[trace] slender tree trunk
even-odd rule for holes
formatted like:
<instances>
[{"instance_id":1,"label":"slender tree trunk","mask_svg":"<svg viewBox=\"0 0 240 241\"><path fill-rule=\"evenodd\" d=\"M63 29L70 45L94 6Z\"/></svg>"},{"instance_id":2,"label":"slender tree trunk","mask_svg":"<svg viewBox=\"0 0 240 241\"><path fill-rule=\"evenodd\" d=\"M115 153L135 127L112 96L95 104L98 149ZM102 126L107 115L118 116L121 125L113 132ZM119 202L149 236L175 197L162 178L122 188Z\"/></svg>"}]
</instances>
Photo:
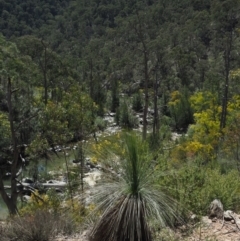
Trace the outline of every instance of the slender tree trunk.
<instances>
[{"instance_id":1,"label":"slender tree trunk","mask_svg":"<svg viewBox=\"0 0 240 241\"><path fill-rule=\"evenodd\" d=\"M47 105L48 97L48 88L47 71L47 64L49 59L47 57L47 47L43 41L41 41L42 44L44 48L44 58L42 62L40 59L40 67L42 71L43 75L43 79L44 95L44 104Z\"/></svg>"},{"instance_id":2,"label":"slender tree trunk","mask_svg":"<svg viewBox=\"0 0 240 241\"><path fill-rule=\"evenodd\" d=\"M93 100L94 98L94 93L93 88L94 90L93 79L93 66L92 57L89 61L90 73L90 96Z\"/></svg>"},{"instance_id":3,"label":"slender tree trunk","mask_svg":"<svg viewBox=\"0 0 240 241\"><path fill-rule=\"evenodd\" d=\"M80 172L81 186L81 190L83 194L84 190L84 180L83 182L84 174L84 170L85 162L83 150L83 144L81 141L80 146L80 154L79 152L80 156L79 156L81 163L80 161L81 167Z\"/></svg>"},{"instance_id":4,"label":"slender tree trunk","mask_svg":"<svg viewBox=\"0 0 240 241\"><path fill-rule=\"evenodd\" d=\"M47 65L46 67L47 62L46 51L46 47L44 50L44 68L43 72L44 82L44 101L45 105L47 105L48 97L48 90L47 75L46 71L47 69Z\"/></svg>"},{"instance_id":5,"label":"slender tree trunk","mask_svg":"<svg viewBox=\"0 0 240 241\"><path fill-rule=\"evenodd\" d=\"M19 155L17 145L16 133L14 127L13 111L12 106L12 93L15 91L12 91L11 83L11 79L9 78L8 80L7 97L9 112L9 119L11 134L13 150L13 156L11 168L11 180L10 186L11 184L11 189L10 194L7 193L4 187L3 179L3 175L1 171L0 172L0 190L1 196L3 200L7 206L10 215L14 215L17 214L17 199L18 195L17 186L17 182L16 178L17 172L18 157Z\"/></svg>"},{"instance_id":6,"label":"slender tree trunk","mask_svg":"<svg viewBox=\"0 0 240 241\"><path fill-rule=\"evenodd\" d=\"M64 148L64 157L65 163L67 174L67 180L69 192L72 206L72 209L74 209L73 193L71 182L70 175L69 167L66 155L66 152Z\"/></svg>"},{"instance_id":7,"label":"slender tree trunk","mask_svg":"<svg viewBox=\"0 0 240 241\"><path fill-rule=\"evenodd\" d=\"M159 82L157 76L157 70L156 72L156 77L154 87L154 111L153 128L153 134L154 138L158 139L159 135L159 127L160 129L159 123L158 106L158 102L157 104L158 98L158 92Z\"/></svg>"},{"instance_id":8,"label":"slender tree trunk","mask_svg":"<svg viewBox=\"0 0 240 241\"><path fill-rule=\"evenodd\" d=\"M143 59L144 71L144 96L145 94L144 100L143 119L143 124L142 139L145 140L147 136L147 120L149 101L149 90L148 92L149 84L149 69L148 64L149 58L149 54L144 35L145 35L142 22L138 13L137 11L137 23L131 25L134 29L136 34L139 39L142 46Z\"/></svg>"},{"instance_id":9,"label":"slender tree trunk","mask_svg":"<svg viewBox=\"0 0 240 241\"><path fill-rule=\"evenodd\" d=\"M144 98L144 105L143 122L143 131L142 136L143 140L145 140L147 135L147 116L148 112L149 98L148 87L149 83L148 66L148 57L145 45L143 41L144 53L144 73L145 77L144 90L145 97Z\"/></svg>"},{"instance_id":10,"label":"slender tree trunk","mask_svg":"<svg viewBox=\"0 0 240 241\"><path fill-rule=\"evenodd\" d=\"M14 215L17 214L17 206L15 201L14 203L14 199L12 199L10 195L9 196L4 187L4 186L2 173L0 173L0 193L2 198L8 209L8 211L10 215Z\"/></svg>"},{"instance_id":11,"label":"slender tree trunk","mask_svg":"<svg viewBox=\"0 0 240 241\"><path fill-rule=\"evenodd\" d=\"M220 126L220 130L222 130L226 126L227 108L228 103L229 85L229 80L230 66L230 62L232 46L232 35L233 33L231 31L229 38L227 39L226 48L224 54L225 72L225 83L223 96L222 103L222 108Z\"/></svg>"}]
</instances>

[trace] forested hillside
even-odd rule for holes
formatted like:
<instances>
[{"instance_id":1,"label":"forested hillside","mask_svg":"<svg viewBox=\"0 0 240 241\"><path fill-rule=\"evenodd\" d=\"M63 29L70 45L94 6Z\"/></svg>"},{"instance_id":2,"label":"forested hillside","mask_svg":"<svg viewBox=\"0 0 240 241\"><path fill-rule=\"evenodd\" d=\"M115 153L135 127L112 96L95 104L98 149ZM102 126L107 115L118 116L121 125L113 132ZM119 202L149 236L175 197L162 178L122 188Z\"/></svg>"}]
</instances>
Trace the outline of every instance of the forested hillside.
<instances>
[{"instance_id":1,"label":"forested hillside","mask_svg":"<svg viewBox=\"0 0 240 241\"><path fill-rule=\"evenodd\" d=\"M239 1L127 1L74 1L57 3L53 2L41 2L38 6L42 15L37 15L28 8L28 14L32 16L31 33L39 39L46 41L48 47L63 57L79 75L78 79L89 91L91 98L102 108L106 101L106 90L112 91L112 95L121 92L129 94L137 93L140 88L145 90L145 106L154 100L151 90L155 89L155 93L161 103L160 107L162 115L166 115L174 118L173 128L178 130L185 129L193 122L192 111L189 106L184 106L185 110L181 110L176 113L171 113L173 108L167 105L174 91L179 91L181 95L190 95L196 91L210 91L217 94L217 103L222 106L220 129L224 128L226 124L227 103L238 91L237 82L232 73L237 70L239 61L238 52L238 15ZM118 96L112 96L111 110L115 110L118 106ZM11 27L6 29L10 32L5 35L18 41L16 37L24 35L9 31ZM18 15L11 14L16 18L15 22L22 23ZM28 28L27 17L24 22ZM34 23L42 20L41 24ZM146 117L147 107L144 111Z\"/></svg>"},{"instance_id":2,"label":"forested hillside","mask_svg":"<svg viewBox=\"0 0 240 241\"><path fill-rule=\"evenodd\" d=\"M224 183L227 178L239 176L240 168L240 84L240 35L240 2L236 0L71 0L25 0L0 0L0 131L1 135L0 146L0 192L11 214L16 214L17 182L13 177L10 196L5 193L3 180L9 171L14 178L19 170L19 163L25 157L35 161L41 158L49 158L49 149L55 151L57 146L69 145L93 137L100 150L105 142L99 143L96 133L105 129L108 124L105 117L114 115L114 123L124 129L130 130L135 129L141 132L142 139L148 143L154 162L160 158L159 165L167 170L180 170L179 176L159 181L173 188L169 193L175 198L202 215L209 200L220 196L225 204L231 208L239 209L240 187L235 183L232 200L228 199L225 192L219 192L210 188L204 180L205 174L209 173L210 183L219 179ZM173 185L178 182L184 193L191 192L189 203L183 194ZM195 192L187 184L190 178L200 188ZM196 200L200 195L204 207L196 205ZM189 170L185 164L190 163L196 165ZM172 132L177 133L177 139L172 137ZM207 169L199 170L199 165Z\"/></svg>"}]
</instances>

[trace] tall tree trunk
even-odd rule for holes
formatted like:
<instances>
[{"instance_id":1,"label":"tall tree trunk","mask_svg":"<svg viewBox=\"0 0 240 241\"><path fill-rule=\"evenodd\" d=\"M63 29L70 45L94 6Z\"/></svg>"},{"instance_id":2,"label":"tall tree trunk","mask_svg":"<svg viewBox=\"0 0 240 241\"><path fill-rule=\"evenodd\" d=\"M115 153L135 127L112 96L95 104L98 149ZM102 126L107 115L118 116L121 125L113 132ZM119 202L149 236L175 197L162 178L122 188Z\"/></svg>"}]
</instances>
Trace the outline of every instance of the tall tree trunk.
<instances>
[{"instance_id":1,"label":"tall tree trunk","mask_svg":"<svg viewBox=\"0 0 240 241\"><path fill-rule=\"evenodd\" d=\"M144 37L144 32L141 20L139 15L137 11L137 15L139 27L135 26L135 30L140 41L142 45L143 56L144 72L144 101L143 120L143 129L142 136L143 140L146 140L147 132L147 119L149 100L149 93L148 89L149 85L149 72L148 63L149 59L147 46Z\"/></svg>"},{"instance_id":2,"label":"tall tree trunk","mask_svg":"<svg viewBox=\"0 0 240 241\"><path fill-rule=\"evenodd\" d=\"M48 97L48 87L47 70L47 66L49 58L47 56L47 47L43 41L41 41L42 45L44 48L44 58L42 62L40 59L40 67L42 71L43 76L43 80L44 94L44 104L47 105Z\"/></svg>"},{"instance_id":3,"label":"tall tree trunk","mask_svg":"<svg viewBox=\"0 0 240 241\"><path fill-rule=\"evenodd\" d=\"M3 200L7 206L10 215L14 215L17 214L17 199L18 195L16 175L17 175L17 171L18 157L19 155L17 146L17 142L16 133L14 127L14 121L12 103L12 93L16 91L17 90L12 90L11 83L11 79L9 78L8 80L7 97L9 113L9 119L11 134L13 150L13 158L11 166L11 178L10 182L11 188L10 195L5 191L3 180L3 175L1 171L0 174L0 192Z\"/></svg>"},{"instance_id":4,"label":"tall tree trunk","mask_svg":"<svg viewBox=\"0 0 240 241\"><path fill-rule=\"evenodd\" d=\"M230 67L232 44L233 32L231 32L229 37L227 39L226 48L224 54L225 73L225 82L223 95L222 104L222 108L220 126L220 130L222 130L226 126L227 108L228 103L229 85L229 79Z\"/></svg>"},{"instance_id":5,"label":"tall tree trunk","mask_svg":"<svg viewBox=\"0 0 240 241\"><path fill-rule=\"evenodd\" d=\"M46 71L47 73L47 65L46 67L47 63L46 48L44 45L45 49L44 47L44 66L43 70L44 84L44 101L45 105L47 105L48 97L48 86L47 75Z\"/></svg>"},{"instance_id":6,"label":"tall tree trunk","mask_svg":"<svg viewBox=\"0 0 240 241\"><path fill-rule=\"evenodd\" d=\"M158 92L159 82L157 76L157 72L156 70L156 75L154 87L154 110L153 127L153 135L154 139L158 139L159 135L159 127L160 129L159 123L158 106L158 102L157 104L158 98Z\"/></svg>"},{"instance_id":7,"label":"tall tree trunk","mask_svg":"<svg viewBox=\"0 0 240 241\"><path fill-rule=\"evenodd\" d=\"M91 57L89 61L88 61L90 69L90 84L89 82L90 88L90 96L93 100L94 98L94 90L93 75L93 62Z\"/></svg>"},{"instance_id":8,"label":"tall tree trunk","mask_svg":"<svg viewBox=\"0 0 240 241\"><path fill-rule=\"evenodd\" d=\"M17 214L17 204L18 203L14 202L14 199L12 199L12 196L8 195L8 194L5 189L3 181L3 176L1 172L0 174L0 193L2 198L8 209L9 214L12 215L13 215Z\"/></svg>"},{"instance_id":9,"label":"tall tree trunk","mask_svg":"<svg viewBox=\"0 0 240 241\"><path fill-rule=\"evenodd\" d=\"M143 131L142 136L143 140L145 140L147 135L147 116L148 112L149 98L148 88L149 82L148 65L148 56L145 43L142 41L143 46L144 50L144 73L145 77L144 90L145 97L144 98L144 105L143 122Z\"/></svg>"}]
</instances>

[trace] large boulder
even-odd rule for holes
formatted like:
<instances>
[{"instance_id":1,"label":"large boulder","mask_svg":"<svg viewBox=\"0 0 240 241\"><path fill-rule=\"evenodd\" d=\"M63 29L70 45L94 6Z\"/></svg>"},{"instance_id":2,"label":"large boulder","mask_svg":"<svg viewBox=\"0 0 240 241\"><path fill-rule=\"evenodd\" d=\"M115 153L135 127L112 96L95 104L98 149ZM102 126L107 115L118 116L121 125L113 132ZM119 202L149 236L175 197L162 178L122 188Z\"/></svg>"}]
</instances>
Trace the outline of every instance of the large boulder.
<instances>
[{"instance_id":1,"label":"large boulder","mask_svg":"<svg viewBox=\"0 0 240 241\"><path fill-rule=\"evenodd\" d=\"M223 205L220 200L216 199L212 201L209 207L209 218L216 218L214 217L221 219L223 218L224 208L223 210Z\"/></svg>"}]
</instances>

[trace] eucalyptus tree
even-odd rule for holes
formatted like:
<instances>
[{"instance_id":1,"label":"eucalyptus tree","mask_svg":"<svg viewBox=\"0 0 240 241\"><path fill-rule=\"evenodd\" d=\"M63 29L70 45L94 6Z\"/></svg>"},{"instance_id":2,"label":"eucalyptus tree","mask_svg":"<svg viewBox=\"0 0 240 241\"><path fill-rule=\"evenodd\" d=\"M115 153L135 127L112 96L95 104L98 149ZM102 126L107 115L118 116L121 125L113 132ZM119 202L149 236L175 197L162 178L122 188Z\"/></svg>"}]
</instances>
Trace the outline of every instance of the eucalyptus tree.
<instances>
[{"instance_id":1,"label":"eucalyptus tree","mask_svg":"<svg viewBox=\"0 0 240 241\"><path fill-rule=\"evenodd\" d=\"M152 16L151 9L144 9L144 3L137 5L135 13L123 20L119 20L119 31L121 34L121 39L122 43L119 43L127 49L126 56L131 57L126 65L131 66L131 81L128 80L131 85L134 80L139 85L138 88L143 88L144 96L143 119L143 127L142 136L145 141L147 134L147 121L149 105L149 89L153 86L151 80L151 73L153 69L153 64L152 66L150 56L152 52L149 46L151 42L156 36L156 26L153 20Z\"/></svg>"},{"instance_id":2,"label":"eucalyptus tree","mask_svg":"<svg viewBox=\"0 0 240 241\"><path fill-rule=\"evenodd\" d=\"M1 122L0 128L3 135L2 136L0 158L1 167L0 170L0 193L4 201L8 208L10 214L17 214L17 200L19 192L17 185L18 183L18 177L21 172L21 164L24 156L20 148L22 144L28 144L22 141L30 141L32 135L33 129L27 129L32 133L23 139L22 134L27 130L22 127L26 122L31 127L31 122L36 113L32 107L33 100L34 100L33 96L26 87L27 86L26 81L30 81L34 79L34 70L35 66L31 63L27 57L21 56L15 44L7 41L0 35L0 57L1 101L2 105L0 110ZM10 172L10 185L11 189L8 194L3 181L7 172ZM29 93L21 105L19 103L21 96L25 93Z\"/></svg>"},{"instance_id":3,"label":"eucalyptus tree","mask_svg":"<svg viewBox=\"0 0 240 241\"><path fill-rule=\"evenodd\" d=\"M217 0L211 2L212 24L213 30L213 34L212 49L213 53L220 55L221 59L222 66L222 70L221 72L223 81L222 86L222 108L220 126L221 131L226 125L227 109L229 99L230 71L236 67L235 64L238 57L236 46L238 45L239 39L238 29L239 27L239 14L240 5L239 1L235 0L215 1Z\"/></svg>"},{"instance_id":4,"label":"eucalyptus tree","mask_svg":"<svg viewBox=\"0 0 240 241\"><path fill-rule=\"evenodd\" d=\"M89 94L92 99L99 107L97 112L101 117L104 113L104 108L106 100L106 94L108 83L108 79L107 68L110 58L110 54L108 50L105 46L106 44L103 39L99 39L93 37L85 48L83 52L82 59L80 66L82 73L82 78L83 82L87 87Z\"/></svg>"},{"instance_id":5,"label":"eucalyptus tree","mask_svg":"<svg viewBox=\"0 0 240 241\"><path fill-rule=\"evenodd\" d=\"M74 79L78 77L77 73L71 69L70 65L64 59L51 49L50 44L44 41L33 36L24 36L17 39L16 42L19 49L23 55L29 56L38 68L38 73L36 77L34 85L39 88L39 90L43 89L43 96L44 104L47 105L48 100L57 100L61 100L61 96L64 91L74 82Z\"/></svg>"}]
</instances>

